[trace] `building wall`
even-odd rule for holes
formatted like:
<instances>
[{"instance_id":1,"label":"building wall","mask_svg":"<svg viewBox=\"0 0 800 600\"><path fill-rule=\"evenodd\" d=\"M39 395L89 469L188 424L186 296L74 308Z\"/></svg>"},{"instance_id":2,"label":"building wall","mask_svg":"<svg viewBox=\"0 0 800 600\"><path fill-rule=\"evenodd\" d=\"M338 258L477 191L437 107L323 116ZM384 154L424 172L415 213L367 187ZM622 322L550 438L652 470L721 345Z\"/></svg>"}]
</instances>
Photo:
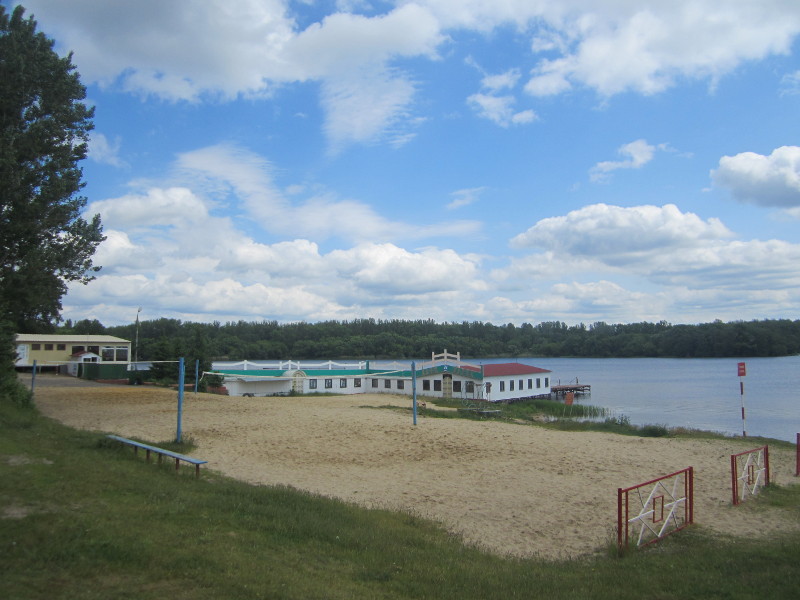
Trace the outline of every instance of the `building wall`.
<instances>
[{"instance_id":1,"label":"building wall","mask_svg":"<svg viewBox=\"0 0 800 600\"><path fill-rule=\"evenodd\" d=\"M549 395L551 391L550 384L550 373L546 374L532 374L510 375L495 377L486 377L486 383L492 385L487 395L487 399L493 402L497 402L530 397Z\"/></svg>"},{"instance_id":2,"label":"building wall","mask_svg":"<svg viewBox=\"0 0 800 600\"><path fill-rule=\"evenodd\" d=\"M417 378L417 395L439 398L449 397L457 399L484 399L495 402L550 395L550 373L511 375L485 378L485 382L491 385L490 392L486 393L484 383L479 380L452 373L436 373ZM362 374L355 375L333 374L329 376L316 374L300 378L301 387L295 389L304 394L333 394L386 393L412 396L414 391L411 376L390 377ZM248 379L244 376L244 382L231 377L225 379L225 385L232 397L250 393L256 396L287 395L293 390L293 381L289 379L264 380Z\"/></svg>"},{"instance_id":3,"label":"building wall","mask_svg":"<svg viewBox=\"0 0 800 600\"><path fill-rule=\"evenodd\" d=\"M81 351L90 352L99 356L99 362L117 364L126 364L130 361L131 343L125 340L115 340L103 339L111 336L94 337L90 336L63 336L53 335L31 336L24 336L18 335L16 344L17 354L16 366L32 366L35 360L38 365L57 364L71 362L73 354Z\"/></svg>"}]
</instances>

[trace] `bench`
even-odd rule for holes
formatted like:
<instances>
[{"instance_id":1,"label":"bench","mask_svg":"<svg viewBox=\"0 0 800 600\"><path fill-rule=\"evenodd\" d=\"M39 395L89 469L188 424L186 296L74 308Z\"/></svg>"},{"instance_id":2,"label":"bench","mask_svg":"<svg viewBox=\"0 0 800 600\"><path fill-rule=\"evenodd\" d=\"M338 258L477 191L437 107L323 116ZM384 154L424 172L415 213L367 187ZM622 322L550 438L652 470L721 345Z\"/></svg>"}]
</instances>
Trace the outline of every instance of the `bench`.
<instances>
[{"instance_id":1,"label":"bench","mask_svg":"<svg viewBox=\"0 0 800 600\"><path fill-rule=\"evenodd\" d=\"M181 461L195 465L195 478L199 477L200 464L205 464L209 461L194 458L168 450L143 443L116 435L108 434L108 438L133 447L135 455L138 455L138 448L146 450L146 459L149 463L151 452L158 454L158 461L160 464L164 455L175 459L175 470L178 471Z\"/></svg>"}]
</instances>

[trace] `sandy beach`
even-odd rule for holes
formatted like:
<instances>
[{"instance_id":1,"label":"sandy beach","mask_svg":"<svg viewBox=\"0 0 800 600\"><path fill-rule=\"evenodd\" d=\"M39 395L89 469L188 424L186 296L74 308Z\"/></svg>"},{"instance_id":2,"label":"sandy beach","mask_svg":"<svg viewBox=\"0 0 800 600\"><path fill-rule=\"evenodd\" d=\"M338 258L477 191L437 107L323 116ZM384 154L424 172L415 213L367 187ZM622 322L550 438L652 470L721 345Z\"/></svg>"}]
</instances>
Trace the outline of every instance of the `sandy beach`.
<instances>
[{"instance_id":1,"label":"sandy beach","mask_svg":"<svg viewBox=\"0 0 800 600\"><path fill-rule=\"evenodd\" d=\"M550 431L536 426L487 421L427 418L423 412L413 426L409 397L378 394L311 398L246 398L186 393L181 430L197 444L191 454L209 461L208 467L253 484L283 484L365 506L405 511L435 520L467 542L499 554L526 557L560 558L591 554L611 541L616 523L617 488L632 486L693 465L695 472L695 523L721 533L742 536L762 536L800 526L777 510L752 510L749 506L731 507L730 455L750 448L739 440L686 440ZM42 413L73 427L137 437L156 443L176 437L177 391L126 386L62 387L56 381L36 388L36 403ZM772 480L783 485L796 483L794 451L770 448Z\"/></svg>"}]
</instances>

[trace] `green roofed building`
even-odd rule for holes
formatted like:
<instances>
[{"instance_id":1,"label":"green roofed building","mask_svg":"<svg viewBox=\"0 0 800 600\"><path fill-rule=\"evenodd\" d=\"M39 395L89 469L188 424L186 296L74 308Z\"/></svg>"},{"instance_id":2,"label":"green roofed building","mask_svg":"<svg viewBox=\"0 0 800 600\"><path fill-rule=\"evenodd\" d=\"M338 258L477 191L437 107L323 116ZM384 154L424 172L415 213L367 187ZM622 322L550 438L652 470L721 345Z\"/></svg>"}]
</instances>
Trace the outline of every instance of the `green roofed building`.
<instances>
[{"instance_id":1,"label":"green roofed building","mask_svg":"<svg viewBox=\"0 0 800 600\"><path fill-rule=\"evenodd\" d=\"M228 393L235 396L265 396L324 393L345 394L372 393L412 394L413 375L410 363L406 365L396 364L396 368L378 369L370 368L369 362L350 366L340 365L330 362L327 369L314 368L306 369L297 364L289 363L287 368L228 369L216 370L216 374L223 376ZM551 395L551 371L516 362L482 365L475 365L461 360L460 354L448 354L446 350L441 354L432 354L431 360L415 365L417 394L445 398L460 398L493 401L508 401Z\"/></svg>"}]
</instances>

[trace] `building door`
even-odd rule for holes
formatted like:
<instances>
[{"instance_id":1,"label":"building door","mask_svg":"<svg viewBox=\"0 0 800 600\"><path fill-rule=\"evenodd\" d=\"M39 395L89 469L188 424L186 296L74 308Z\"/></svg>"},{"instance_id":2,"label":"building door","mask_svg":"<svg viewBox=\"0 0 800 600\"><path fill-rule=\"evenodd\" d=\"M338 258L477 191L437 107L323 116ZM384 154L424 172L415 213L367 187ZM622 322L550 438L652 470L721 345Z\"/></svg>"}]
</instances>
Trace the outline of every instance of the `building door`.
<instances>
[{"instance_id":1,"label":"building door","mask_svg":"<svg viewBox=\"0 0 800 600\"><path fill-rule=\"evenodd\" d=\"M446 372L443 376L443 381L442 398L452 398L453 384L452 375Z\"/></svg>"}]
</instances>

